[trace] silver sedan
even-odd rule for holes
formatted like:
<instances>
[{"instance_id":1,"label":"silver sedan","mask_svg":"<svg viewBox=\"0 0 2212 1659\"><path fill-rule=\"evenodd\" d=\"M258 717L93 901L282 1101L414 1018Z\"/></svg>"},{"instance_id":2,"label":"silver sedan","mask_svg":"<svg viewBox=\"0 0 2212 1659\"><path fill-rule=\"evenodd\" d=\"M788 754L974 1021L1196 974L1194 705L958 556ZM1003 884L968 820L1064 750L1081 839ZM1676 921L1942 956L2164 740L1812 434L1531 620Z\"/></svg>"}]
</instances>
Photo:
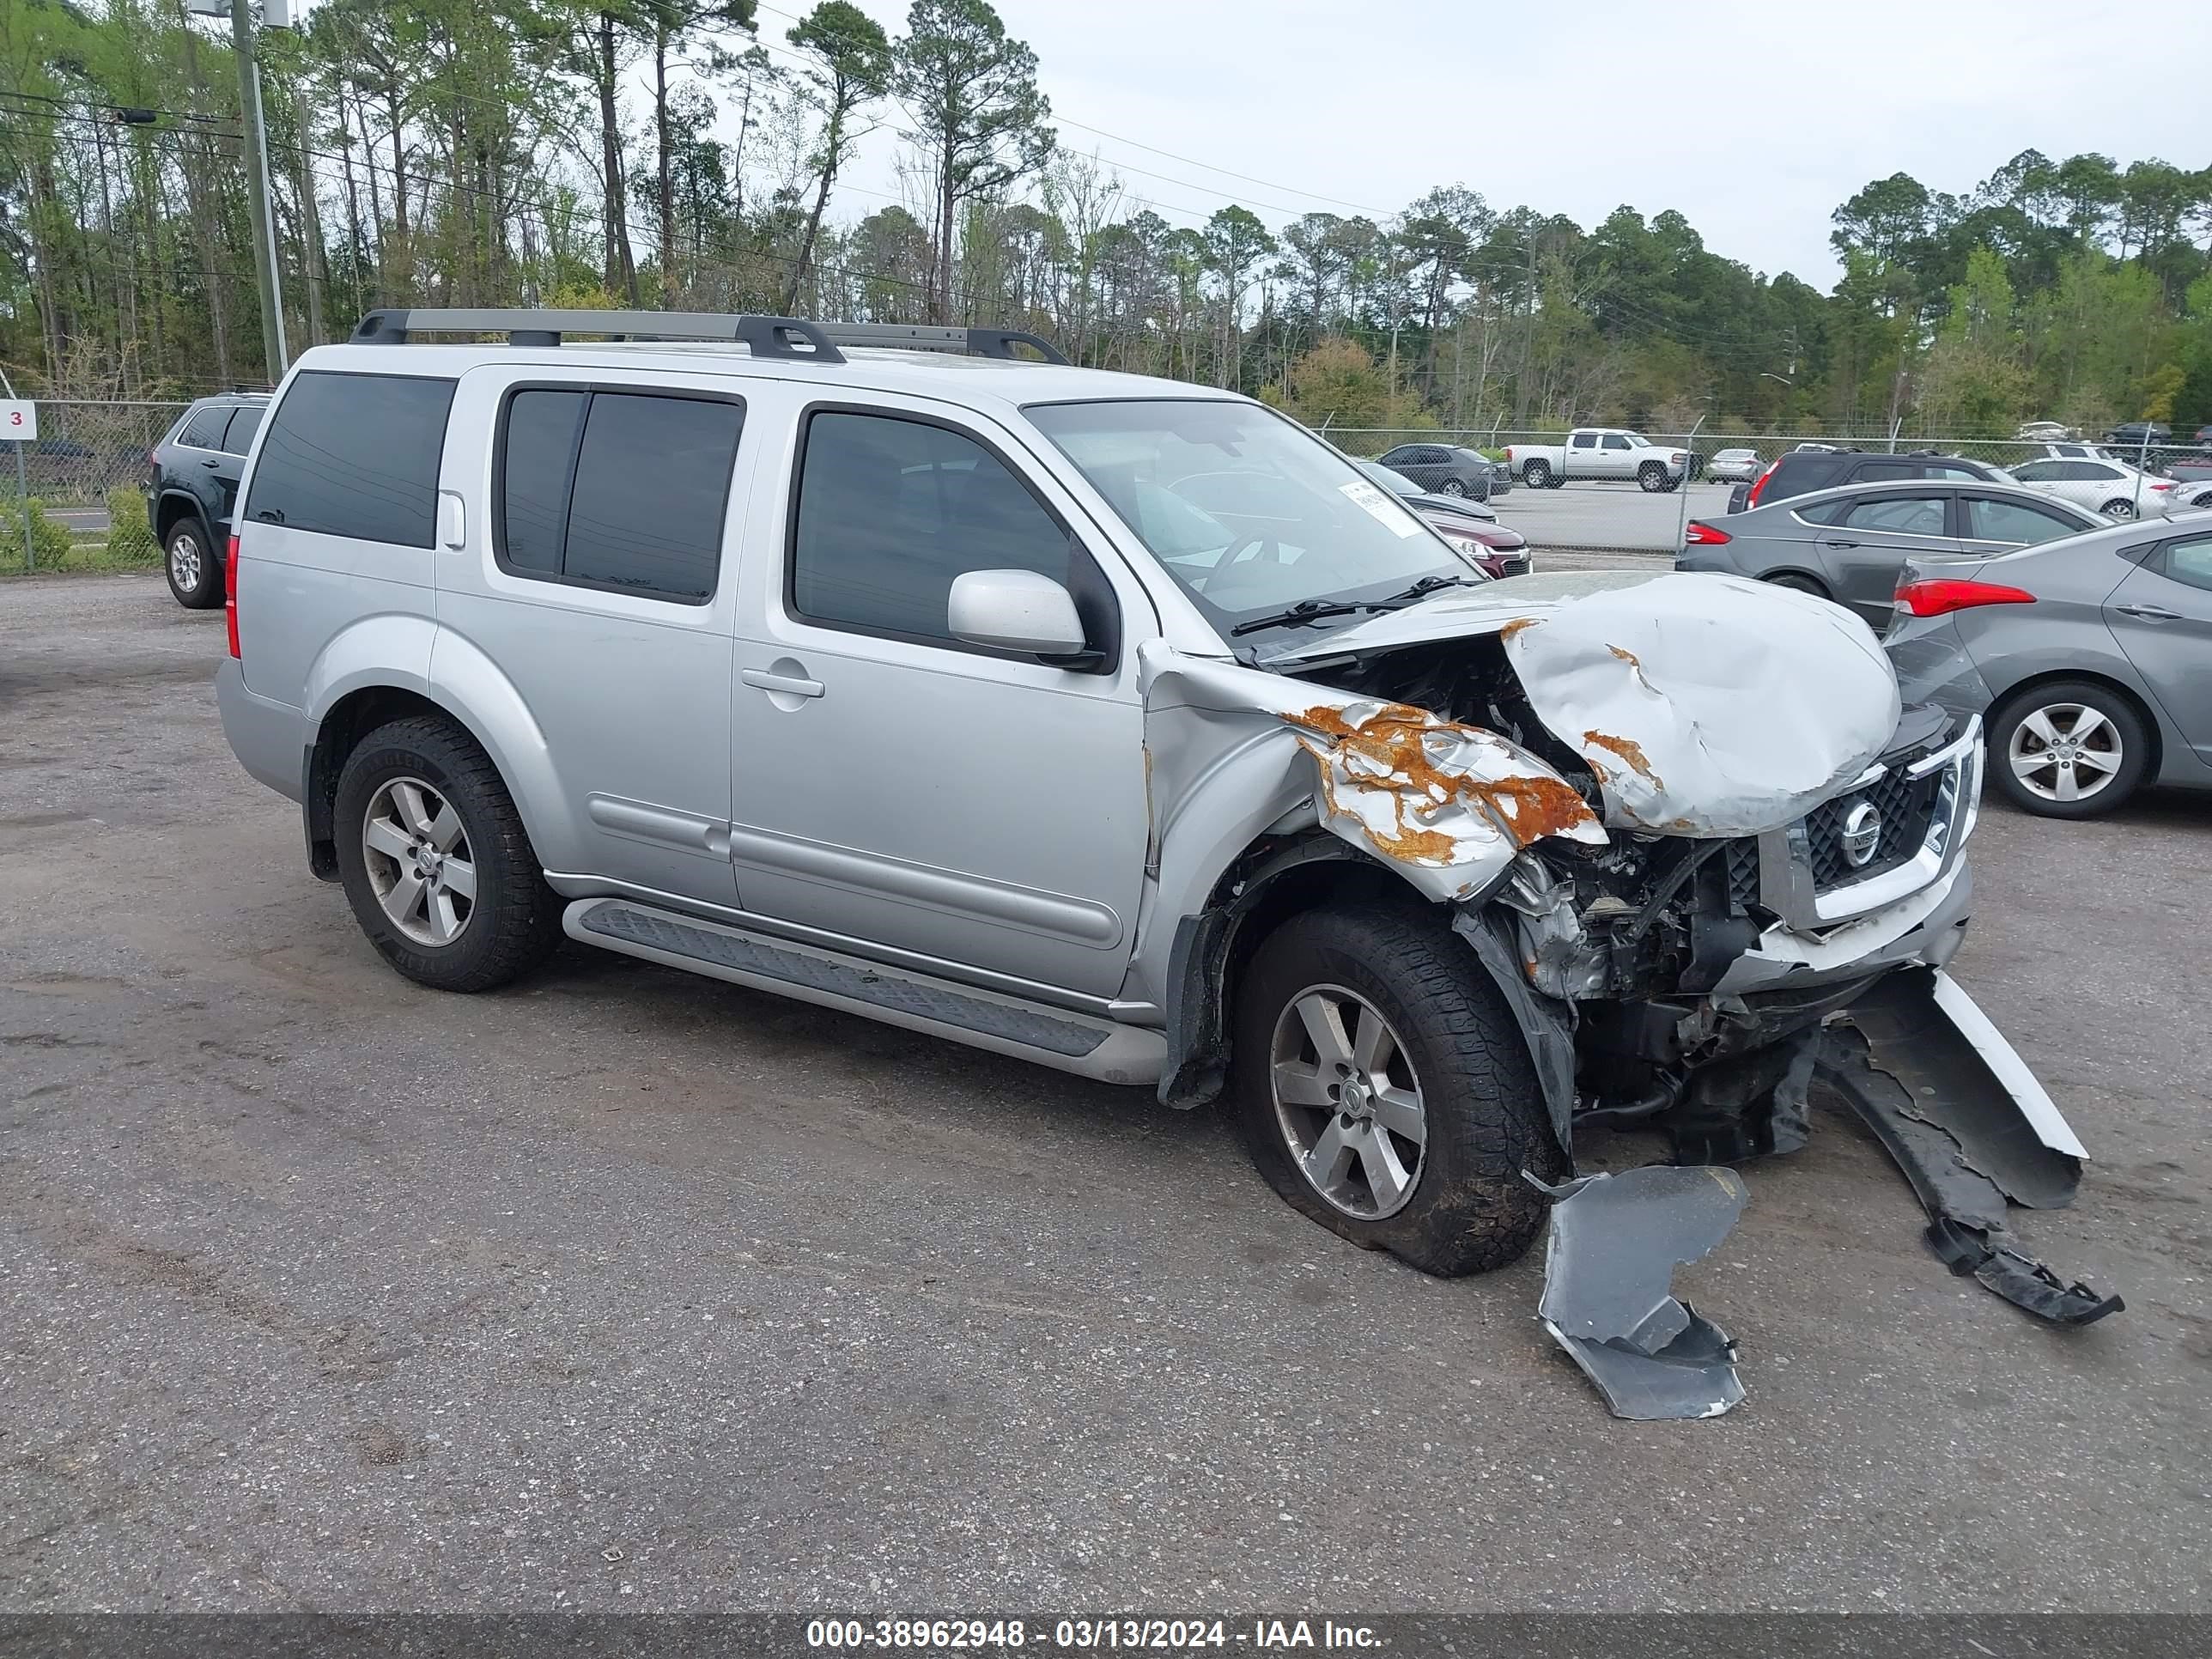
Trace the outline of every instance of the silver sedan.
<instances>
[{"instance_id":1,"label":"silver sedan","mask_svg":"<svg viewBox=\"0 0 2212 1659\"><path fill-rule=\"evenodd\" d=\"M2212 514L2196 514L2146 525L2125 525L1990 559L1914 558L1897 593L1894 622L1885 640L1905 702L1936 702L1960 713L1986 711L1990 780L2013 803L2039 816L2082 819L2116 809L2145 782L2212 789L2212 684L2204 669L2212 653Z\"/></svg>"},{"instance_id":2,"label":"silver sedan","mask_svg":"<svg viewBox=\"0 0 2212 1659\"><path fill-rule=\"evenodd\" d=\"M1966 481L1921 479L1854 484L1797 495L1743 513L1688 523L1675 568L1745 575L1832 599L1851 608L1878 629L1888 623L1897 579L1907 559L1918 556L1989 557L2102 526L2110 521L2084 508L2015 485Z\"/></svg>"}]
</instances>

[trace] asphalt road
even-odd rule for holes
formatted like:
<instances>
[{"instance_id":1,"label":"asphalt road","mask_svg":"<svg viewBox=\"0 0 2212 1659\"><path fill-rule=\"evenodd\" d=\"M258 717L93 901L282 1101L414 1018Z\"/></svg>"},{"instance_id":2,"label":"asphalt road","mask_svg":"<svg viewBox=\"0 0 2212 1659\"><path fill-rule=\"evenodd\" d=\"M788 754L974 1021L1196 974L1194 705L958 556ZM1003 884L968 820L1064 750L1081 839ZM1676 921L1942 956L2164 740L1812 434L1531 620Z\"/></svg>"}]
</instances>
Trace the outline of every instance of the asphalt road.
<instances>
[{"instance_id":1,"label":"asphalt road","mask_svg":"<svg viewBox=\"0 0 2212 1659\"><path fill-rule=\"evenodd\" d=\"M1534 490L1517 486L1493 503L1501 520L1526 536L1538 550L1554 548L1674 553L1680 545L1680 526L1685 515L1686 493L1647 494L1633 484L1574 481L1556 490ZM1732 484L1700 483L1686 486L1686 517L1711 517L1725 513Z\"/></svg>"},{"instance_id":2,"label":"asphalt road","mask_svg":"<svg viewBox=\"0 0 2212 1659\"><path fill-rule=\"evenodd\" d=\"M142 574L0 586L0 1610L222 1607L1399 1610L1520 1608L2196 1609L2212 1607L2212 1341L2203 935L2212 915L2203 800L2149 799L2113 821L2063 827L1990 811L1976 839L1981 915L1956 969L2038 1067L2098 1158L2075 1210L2026 1218L2024 1235L2063 1271L2127 1296L2129 1311L2081 1333L2049 1331L1936 1265L1903 1181L1854 1127L1824 1115L1808 1150L1749 1169L1752 1202L1733 1236L1678 1286L1740 1339L1748 1402L1723 1420L1643 1426L1616 1422L1534 1321L1540 1262L1445 1284L1344 1246L1275 1200L1218 1117L574 946L526 987L471 1000L419 990L384 969L301 854L296 809L248 782L226 751L207 687L223 629ZM1656 1155L1651 1142L1605 1138L1586 1151L1614 1165Z\"/></svg>"}]
</instances>

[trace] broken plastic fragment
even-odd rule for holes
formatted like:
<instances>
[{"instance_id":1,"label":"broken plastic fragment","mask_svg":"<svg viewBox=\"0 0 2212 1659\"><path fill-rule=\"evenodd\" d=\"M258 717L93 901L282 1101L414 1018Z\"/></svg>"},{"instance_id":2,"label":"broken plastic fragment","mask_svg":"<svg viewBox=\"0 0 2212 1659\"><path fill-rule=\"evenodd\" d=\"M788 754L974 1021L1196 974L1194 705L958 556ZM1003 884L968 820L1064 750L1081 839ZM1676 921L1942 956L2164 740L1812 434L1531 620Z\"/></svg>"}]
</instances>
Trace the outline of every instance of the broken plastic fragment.
<instances>
[{"instance_id":1,"label":"broken plastic fragment","mask_svg":"<svg viewBox=\"0 0 2212 1659\"><path fill-rule=\"evenodd\" d=\"M1639 1420L1698 1419L1718 1416L1741 1401L1745 1392L1734 1366L1734 1340L1671 1293L1673 1268L1703 1257L1728 1236L1748 1196L1741 1177L1727 1168L1654 1166L1582 1177L1555 1187L1523 1175L1553 1200L1540 1316L1556 1340L1595 1385L1616 1416Z\"/></svg>"}]
</instances>

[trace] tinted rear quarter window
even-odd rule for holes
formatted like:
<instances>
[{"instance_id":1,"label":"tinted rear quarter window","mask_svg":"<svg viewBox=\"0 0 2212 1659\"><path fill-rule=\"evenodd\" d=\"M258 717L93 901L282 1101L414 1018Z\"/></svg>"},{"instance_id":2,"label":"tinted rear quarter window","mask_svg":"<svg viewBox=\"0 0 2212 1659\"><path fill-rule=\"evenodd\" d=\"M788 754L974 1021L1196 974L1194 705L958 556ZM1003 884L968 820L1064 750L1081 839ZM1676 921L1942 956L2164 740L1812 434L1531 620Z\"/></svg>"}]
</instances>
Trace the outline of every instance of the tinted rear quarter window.
<instances>
[{"instance_id":1,"label":"tinted rear quarter window","mask_svg":"<svg viewBox=\"0 0 2212 1659\"><path fill-rule=\"evenodd\" d=\"M188 417L176 441L188 447L219 451L231 410L227 406L210 405L193 411Z\"/></svg>"},{"instance_id":2,"label":"tinted rear quarter window","mask_svg":"<svg viewBox=\"0 0 2212 1659\"><path fill-rule=\"evenodd\" d=\"M433 545L438 471L454 382L451 380L316 371L299 374L276 408L255 469L246 517L296 530L421 548Z\"/></svg>"}]
</instances>

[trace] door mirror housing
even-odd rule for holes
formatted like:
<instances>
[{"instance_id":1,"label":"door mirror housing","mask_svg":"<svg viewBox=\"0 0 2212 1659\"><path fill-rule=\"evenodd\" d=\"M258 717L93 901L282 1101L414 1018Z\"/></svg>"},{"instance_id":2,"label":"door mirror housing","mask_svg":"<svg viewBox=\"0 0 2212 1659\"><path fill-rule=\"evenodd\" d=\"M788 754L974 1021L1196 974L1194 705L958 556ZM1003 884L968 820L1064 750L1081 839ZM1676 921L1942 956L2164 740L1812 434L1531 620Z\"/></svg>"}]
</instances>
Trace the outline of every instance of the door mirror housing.
<instances>
[{"instance_id":1,"label":"door mirror housing","mask_svg":"<svg viewBox=\"0 0 2212 1659\"><path fill-rule=\"evenodd\" d=\"M973 644L1054 659L1080 658L1088 652L1085 630L1073 599L1065 586L1036 572L1016 568L963 572L954 579L948 599L948 631L957 639Z\"/></svg>"}]
</instances>

